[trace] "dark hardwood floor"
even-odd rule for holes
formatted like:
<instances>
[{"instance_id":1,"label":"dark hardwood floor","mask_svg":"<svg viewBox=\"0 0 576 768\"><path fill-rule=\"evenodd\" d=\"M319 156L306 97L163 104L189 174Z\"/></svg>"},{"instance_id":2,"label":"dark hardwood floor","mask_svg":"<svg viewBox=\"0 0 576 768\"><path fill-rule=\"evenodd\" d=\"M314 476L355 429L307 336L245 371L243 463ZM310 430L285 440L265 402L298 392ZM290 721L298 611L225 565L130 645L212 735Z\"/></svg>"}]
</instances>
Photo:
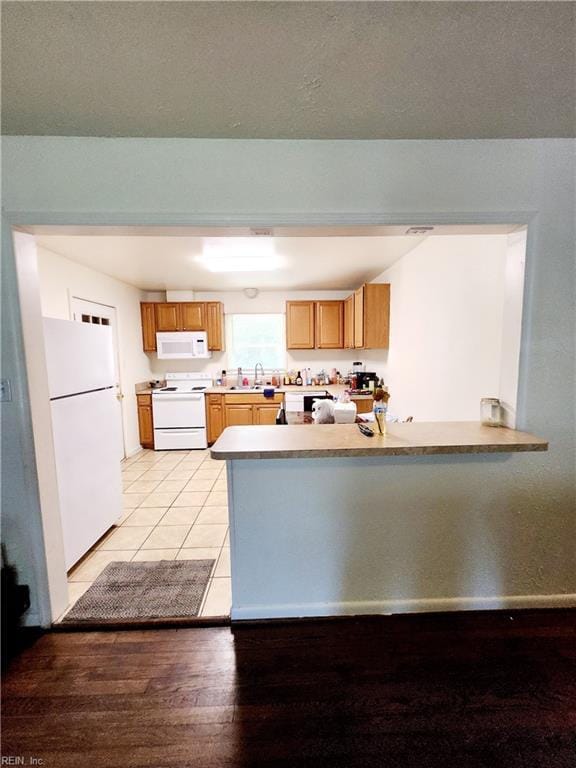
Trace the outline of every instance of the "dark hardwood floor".
<instances>
[{"instance_id":1,"label":"dark hardwood floor","mask_svg":"<svg viewBox=\"0 0 576 768\"><path fill-rule=\"evenodd\" d=\"M110 632L53 633L45 635L13 661L5 675L3 689L3 755L41 759L43 768L140 766L202 768L229 766L341 768L355 767L416 768L576 768L576 612L560 611L418 615L236 627Z\"/></svg>"}]
</instances>

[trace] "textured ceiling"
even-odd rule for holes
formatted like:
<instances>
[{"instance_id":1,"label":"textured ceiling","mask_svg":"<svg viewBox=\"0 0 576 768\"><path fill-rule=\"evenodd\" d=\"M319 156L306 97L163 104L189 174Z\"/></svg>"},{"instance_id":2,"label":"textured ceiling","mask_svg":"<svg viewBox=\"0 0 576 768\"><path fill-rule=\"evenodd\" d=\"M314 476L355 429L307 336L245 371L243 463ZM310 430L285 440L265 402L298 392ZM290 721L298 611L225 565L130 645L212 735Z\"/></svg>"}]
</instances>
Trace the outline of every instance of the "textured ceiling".
<instances>
[{"instance_id":1,"label":"textured ceiling","mask_svg":"<svg viewBox=\"0 0 576 768\"><path fill-rule=\"evenodd\" d=\"M8 134L158 137L266 138L356 138L361 139L547 137L574 137L574 3L568 2L50 2L16 1L2 3L3 133Z\"/></svg>"},{"instance_id":2,"label":"textured ceiling","mask_svg":"<svg viewBox=\"0 0 576 768\"><path fill-rule=\"evenodd\" d=\"M202 237L93 236L43 236L36 237L38 244L72 260L145 290L190 289L200 291L241 289L254 286L268 290L328 290L351 289L374 278L421 242L424 238L407 236L373 237L298 237L274 238L274 248L281 263L276 269L261 271L230 271L215 273L208 271L197 259L202 253L205 242ZM243 238L251 244L261 239L257 238Z\"/></svg>"},{"instance_id":3,"label":"textured ceiling","mask_svg":"<svg viewBox=\"0 0 576 768\"><path fill-rule=\"evenodd\" d=\"M336 228L322 236L296 235L297 230L284 230L283 235L274 235L271 241L280 262L275 269L245 272L232 270L216 273L210 272L198 259L203 252L207 237L230 238L233 253L238 245L259 246L264 238L243 236L229 228L210 232L197 228L181 229L178 234L169 229L157 229L154 235L144 233L145 229L133 230L131 234L105 234L108 230L101 228L98 235L78 227L75 234L66 234L67 227L40 227L45 231L36 234L37 244L69 259L145 290L184 289L203 290L234 290L249 287L271 290L349 290L374 278L422 242L424 237L404 234L406 227L380 227L381 235L368 234L370 229L345 236L347 228ZM432 236L445 238L455 235L483 236L487 244L493 241L494 237L516 229L511 226L458 227L437 226ZM461 237L461 243L465 244L469 238Z\"/></svg>"}]
</instances>

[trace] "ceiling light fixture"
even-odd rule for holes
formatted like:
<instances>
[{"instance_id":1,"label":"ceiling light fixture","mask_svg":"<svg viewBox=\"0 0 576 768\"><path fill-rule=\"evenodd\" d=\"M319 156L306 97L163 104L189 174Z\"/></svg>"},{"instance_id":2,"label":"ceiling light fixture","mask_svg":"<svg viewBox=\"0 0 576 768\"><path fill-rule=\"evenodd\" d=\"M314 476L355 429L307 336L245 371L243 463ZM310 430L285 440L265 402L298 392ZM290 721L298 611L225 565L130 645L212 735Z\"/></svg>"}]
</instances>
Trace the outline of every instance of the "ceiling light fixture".
<instances>
[{"instance_id":1,"label":"ceiling light fixture","mask_svg":"<svg viewBox=\"0 0 576 768\"><path fill-rule=\"evenodd\" d=\"M265 237L254 238L246 237L225 237L223 238L204 238L202 254L196 257L196 261L203 265L209 272L235 272L270 271L278 269L283 265L284 261L276 252L273 238Z\"/></svg>"}]
</instances>

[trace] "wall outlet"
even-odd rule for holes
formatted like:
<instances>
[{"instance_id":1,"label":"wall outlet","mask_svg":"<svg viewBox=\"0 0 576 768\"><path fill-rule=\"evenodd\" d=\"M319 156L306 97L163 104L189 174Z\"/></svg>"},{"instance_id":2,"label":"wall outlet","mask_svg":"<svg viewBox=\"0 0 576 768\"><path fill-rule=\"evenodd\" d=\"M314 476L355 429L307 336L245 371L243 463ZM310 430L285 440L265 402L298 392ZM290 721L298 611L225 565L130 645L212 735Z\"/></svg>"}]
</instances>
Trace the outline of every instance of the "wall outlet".
<instances>
[{"instance_id":1,"label":"wall outlet","mask_svg":"<svg viewBox=\"0 0 576 768\"><path fill-rule=\"evenodd\" d=\"M9 379L0 379L0 402L8 402L12 400L11 384Z\"/></svg>"}]
</instances>

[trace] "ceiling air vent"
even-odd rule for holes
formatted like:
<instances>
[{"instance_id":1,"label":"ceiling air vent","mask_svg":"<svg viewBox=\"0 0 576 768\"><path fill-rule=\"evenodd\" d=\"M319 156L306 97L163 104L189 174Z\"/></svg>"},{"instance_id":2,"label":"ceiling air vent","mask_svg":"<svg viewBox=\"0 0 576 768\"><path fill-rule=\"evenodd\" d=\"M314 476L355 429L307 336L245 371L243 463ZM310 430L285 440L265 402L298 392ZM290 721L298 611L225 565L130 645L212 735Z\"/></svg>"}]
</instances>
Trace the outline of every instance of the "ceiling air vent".
<instances>
[{"instance_id":1,"label":"ceiling air vent","mask_svg":"<svg viewBox=\"0 0 576 768\"><path fill-rule=\"evenodd\" d=\"M273 236L273 230L270 228L251 228L250 231L251 236L269 237Z\"/></svg>"},{"instance_id":2,"label":"ceiling air vent","mask_svg":"<svg viewBox=\"0 0 576 768\"><path fill-rule=\"evenodd\" d=\"M405 233L407 235L424 235L428 234L434 230L434 226L414 226L407 229Z\"/></svg>"}]
</instances>

